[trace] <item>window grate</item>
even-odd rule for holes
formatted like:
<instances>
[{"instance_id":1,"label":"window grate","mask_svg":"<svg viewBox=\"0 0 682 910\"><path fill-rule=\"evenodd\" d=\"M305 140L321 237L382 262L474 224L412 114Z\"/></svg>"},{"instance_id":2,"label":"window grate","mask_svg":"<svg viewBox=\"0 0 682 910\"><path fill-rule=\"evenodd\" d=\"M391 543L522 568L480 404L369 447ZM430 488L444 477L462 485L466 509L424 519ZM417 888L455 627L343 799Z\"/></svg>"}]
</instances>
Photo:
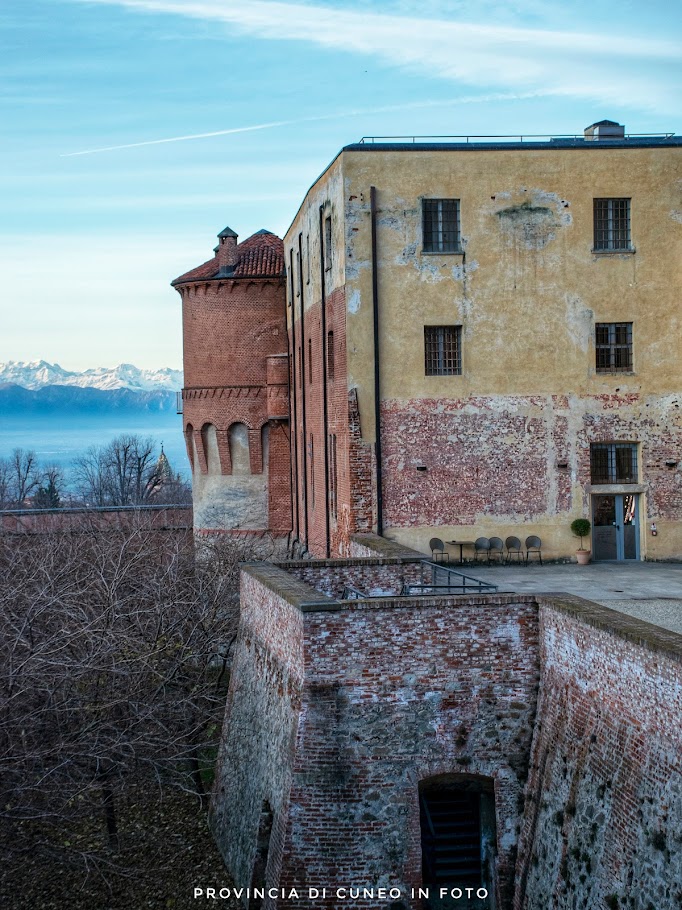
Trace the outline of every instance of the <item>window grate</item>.
<instances>
[{"instance_id":1,"label":"window grate","mask_svg":"<svg viewBox=\"0 0 682 910\"><path fill-rule=\"evenodd\" d=\"M460 252L460 227L459 200L453 199L423 199L423 251L428 252Z\"/></svg>"},{"instance_id":2,"label":"window grate","mask_svg":"<svg viewBox=\"0 0 682 910\"><path fill-rule=\"evenodd\" d=\"M594 202L594 250L631 250L630 223L630 198L617 199L597 198Z\"/></svg>"},{"instance_id":3,"label":"window grate","mask_svg":"<svg viewBox=\"0 0 682 910\"><path fill-rule=\"evenodd\" d=\"M600 443L590 445L591 465L591 483L596 484L621 483L636 483L638 470L637 459L637 445L630 443Z\"/></svg>"},{"instance_id":4,"label":"window grate","mask_svg":"<svg viewBox=\"0 0 682 910\"><path fill-rule=\"evenodd\" d=\"M597 372L631 372L633 367L632 350L632 323L597 323L595 327L596 361Z\"/></svg>"},{"instance_id":5,"label":"window grate","mask_svg":"<svg viewBox=\"0 0 682 910\"><path fill-rule=\"evenodd\" d=\"M425 375L460 375L462 371L461 366L461 326L424 326L425 352Z\"/></svg>"}]
</instances>

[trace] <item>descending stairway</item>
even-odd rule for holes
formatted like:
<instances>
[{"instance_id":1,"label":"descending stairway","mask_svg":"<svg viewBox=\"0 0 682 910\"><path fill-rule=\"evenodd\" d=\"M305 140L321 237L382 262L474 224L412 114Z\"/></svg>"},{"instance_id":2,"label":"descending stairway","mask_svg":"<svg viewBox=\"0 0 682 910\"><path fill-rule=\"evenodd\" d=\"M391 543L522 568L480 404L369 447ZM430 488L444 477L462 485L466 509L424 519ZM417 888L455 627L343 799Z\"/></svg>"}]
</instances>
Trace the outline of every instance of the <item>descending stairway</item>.
<instances>
[{"instance_id":1,"label":"descending stairway","mask_svg":"<svg viewBox=\"0 0 682 910\"><path fill-rule=\"evenodd\" d=\"M436 790L420 794L420 802L424 884L445 887L480 886L482 873L481 864L481 846L479 794L464 791L448 790Z\"/></svg>"}]
</instances>

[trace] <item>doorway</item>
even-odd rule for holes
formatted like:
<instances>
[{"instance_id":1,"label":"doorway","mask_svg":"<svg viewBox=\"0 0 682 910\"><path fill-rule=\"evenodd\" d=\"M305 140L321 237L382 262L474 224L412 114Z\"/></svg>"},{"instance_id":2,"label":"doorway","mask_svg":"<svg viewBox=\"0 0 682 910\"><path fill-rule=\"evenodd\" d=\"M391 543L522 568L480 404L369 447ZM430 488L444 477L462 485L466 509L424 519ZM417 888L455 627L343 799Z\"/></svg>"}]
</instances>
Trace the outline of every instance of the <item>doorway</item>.
<instances>
[{"instance_id":1,"label":"doorway","mask_svg":"<svg viewBox=\"0 0 682 910\"><path fill-rule=\"evenodd\" d=\"M636 560L640 559L639 526L639 494L625 494L592 495L593 526L592 533L592 555L594 561L613 561Z\"/></svg>"},{"instance_id":2,"label":"doorway","mask_svg":"<svg viewBox=\"0 0 682 910\"><path fill-rule=\"evenodd\" d=\"M422 884L430 893L424 905L431 910L467 910L471 905L478 909L492 907L492 897L470 901L449 893L444 898L440 898L440 888L463 890L467 888L485 888L490 896L494 891L496 836L494 793L493 779L472 775L442 774L420 781L419 794L422 858Z\"/></svg>"}]
</instances>

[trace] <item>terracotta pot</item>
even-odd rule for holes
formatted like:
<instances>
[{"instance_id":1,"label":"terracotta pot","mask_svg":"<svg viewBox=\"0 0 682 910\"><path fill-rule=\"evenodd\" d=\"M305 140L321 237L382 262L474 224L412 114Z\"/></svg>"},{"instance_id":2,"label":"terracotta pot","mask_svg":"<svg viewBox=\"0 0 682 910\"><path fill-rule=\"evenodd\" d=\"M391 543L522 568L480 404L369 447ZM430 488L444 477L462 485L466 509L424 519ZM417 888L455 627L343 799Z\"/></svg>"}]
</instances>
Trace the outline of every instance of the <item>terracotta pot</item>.
<instances>
[{"instance_id":1,"label":"terracotta pot","mask_svg":"<svg viewBox=\"0 0 682 910\"><path fill-rule=\"evenodd\" d=\"M578 565L585 565L589 564L591 556L591 551L584 549L580 549L576 552L576 556Z\"/></svg>"}]
</instances>

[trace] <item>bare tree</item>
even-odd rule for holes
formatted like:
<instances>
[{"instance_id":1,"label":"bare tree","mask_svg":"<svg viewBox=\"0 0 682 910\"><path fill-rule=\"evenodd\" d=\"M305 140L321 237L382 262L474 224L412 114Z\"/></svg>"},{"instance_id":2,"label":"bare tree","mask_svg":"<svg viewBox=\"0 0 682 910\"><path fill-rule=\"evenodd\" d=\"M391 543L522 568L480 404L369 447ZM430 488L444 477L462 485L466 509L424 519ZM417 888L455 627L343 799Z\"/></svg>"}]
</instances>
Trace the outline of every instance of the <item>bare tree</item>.
<instances>
[{"instance_id":1,"label":"bare tree","mask_svg":"<svg viewBox=\"0 0 682 910\"><path fill-rule=\"evenodd\" d=\"M40 485L41 477L35 451L15 448L9 458L0 460L0 506L7 508L20 508L24 507L28 499Z\"/></svg>"},{"instance_id":2,"label":"bare tree","mask_svg":"<svg viewBox=\"0 0 682 910\"><path fill-rule=\"evenodd\" d=\"M135 520L124 530L105 532L82 528L79 533L0 536L0 830L0 862L9 862L38 842L46 849L64 849L64 838L55 835L84 817L100 816L109 849L116 849L120 835L116 806L131 781L154 780L159 787L182 786L203 798L202 763L210 759L218 738L223 710L229 649L236 633L238 605L236 586L239 558L248 554L224 541L197 564L189 536L152 531Z\"/></svg>"},{"instance_id":3,"label":"bare tree","mask_svg":"<svg viewBox=\"0 0 682 910\"><path fill-rule=\"evenodd\" d=\"M74 462L73 474L76 487L81 497L90 506L129 506L168 502L187 502L190 498L189 486L177 474L173 475L163 457L157 459L153 439L132 435L121 435L102 447L92 447Z\"/></svg>"}]
</instances>

